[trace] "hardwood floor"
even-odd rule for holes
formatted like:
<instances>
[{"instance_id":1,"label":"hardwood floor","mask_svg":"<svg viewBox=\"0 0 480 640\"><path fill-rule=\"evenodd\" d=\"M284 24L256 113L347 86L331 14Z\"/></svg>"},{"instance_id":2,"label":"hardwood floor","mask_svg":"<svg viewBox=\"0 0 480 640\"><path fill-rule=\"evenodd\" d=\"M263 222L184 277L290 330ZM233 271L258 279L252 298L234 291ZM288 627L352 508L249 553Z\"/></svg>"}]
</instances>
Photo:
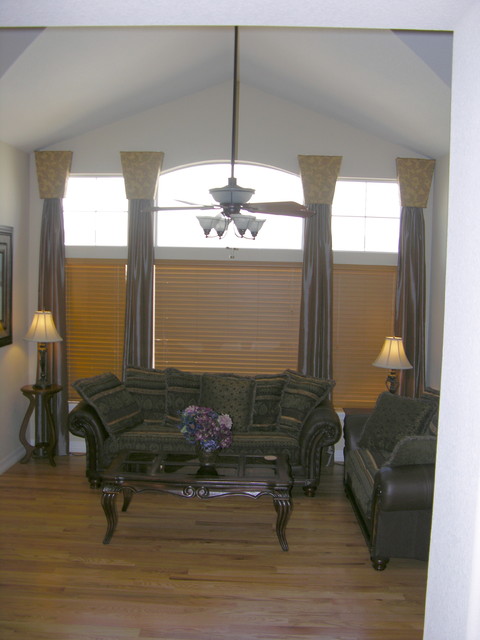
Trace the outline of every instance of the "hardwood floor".
<instances>
[{"instance_id":1,"label":"hardwood floor","mask_svg":"<svg viewBox=\"0 0 480 640\"><path fill-rule=\"evenodd\" d=\"M151 494L135 495L127 513L120 513L118 527L109 545L101 544L107 523L100 505L100 491L90 489L84 474L83 456L57 457L57 468L52 468L46 459L35 459L26 465L17 464L0 477L1 514L0 537L1 578L0 583L0 638L28 640L225 640L421 640L427 563L393 558L386 571L378 573L371 568L364 540L343 492L341 465L326 471L316 498L306 498L300 489L293 490L294 509L286 531L290 550L282 552L275 534L275 513L270 498L255 500L239 497L203 501Z\"/></svg>"}]
</instances>

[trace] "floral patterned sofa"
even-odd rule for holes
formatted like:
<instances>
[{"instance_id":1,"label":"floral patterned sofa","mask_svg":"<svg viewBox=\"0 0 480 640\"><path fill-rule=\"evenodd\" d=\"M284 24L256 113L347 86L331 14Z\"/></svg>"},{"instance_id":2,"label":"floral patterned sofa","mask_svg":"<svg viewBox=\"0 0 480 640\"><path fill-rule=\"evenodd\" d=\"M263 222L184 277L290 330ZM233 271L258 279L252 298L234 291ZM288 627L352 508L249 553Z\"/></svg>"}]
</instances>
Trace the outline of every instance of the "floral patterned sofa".
<instances>
[{"instance_id":1,"label":"floral patterned sofa","mask_svg":"<svg viewBox=\"0 0 480 640\"><path fill-rule=\"evenodd\" d=\"M162 370L128 367L123 382L110 373L75 381L73 385L82 399L69 414L69 429L72 434L86 439L86 474L92 487L99 486L102 471L119 451L134 451L194 453L194 445L186 441L179 430L180 412L190 405L206 406L220 413L228 413L233 421L233 442L228 452L262 455L288 454L295 484L301 484L306 495L313 496L319 483L323 448L334 445L341 437L341 424L329 398L335 381L306 376L290 370L274 375L241 376L232 374L192 373L173 368Z\"/></svg>"}]
</instances>

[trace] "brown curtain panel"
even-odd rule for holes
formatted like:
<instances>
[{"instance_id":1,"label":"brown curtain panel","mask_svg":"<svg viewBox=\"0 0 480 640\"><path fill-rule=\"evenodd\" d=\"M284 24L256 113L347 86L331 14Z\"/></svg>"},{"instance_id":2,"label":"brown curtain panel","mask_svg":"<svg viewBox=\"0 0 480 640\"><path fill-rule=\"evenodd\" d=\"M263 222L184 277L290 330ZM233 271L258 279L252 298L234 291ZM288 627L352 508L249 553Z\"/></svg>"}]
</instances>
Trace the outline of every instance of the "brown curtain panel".
<instances>
[{"instance_id":1,"label":"brown curtain panel","mask_svg":"<svg viewBox=\"0 0 480 640\"><path fill-rule=\"evenodd\" d=\"M394 330L396 336L402 337L406 354L413 368L401 372L398 393L405 396L418 397L423 393L425 382L425 301L426 294L425 257L425 228L423 210L427 205L435 164L434 160L411 158L397 158L397 173L400 189L402 209L400 223Z\"/></svg>"},{"instance_id":2,"label":"brown curtain panel","mask_svg":"<svg viewBox=\"0 0 480 640\"><path fill-rule=\"evenodd\" d=\"M400 223L398 262L395 311L395 335L402 337L407 356L413 368L401 372L398 394L406 396L416 397L422 394L424 387L425 355L425 292L426 288L425 273L425 234L423 209L415 207L402 207Z\"/></svg>"},{"instance_id":3,"label":"brown curtain panel","mask_svg":"<svg viewBox=\"0 0 480 640\"><path fill-rule=\"evenodd\" d=\"M154 279L154 226L152 209L154 205L153 200L145 199L129 200L128 253L126 294L125 327L123 370L128 366L137 366L151 368L153 361L153 301Z\"/></svg>"},{"instance_id":4,"label":"brown curtain panel","mask_svg":"<svg viewBox=\"0 0 480 640\"><path fill-rule=\"evenodd\" d=\"M305 221L304 236L302 282L302 292L300 312L299 347L298 370L306 374L326 378L332 378L333 292L333 262L331 228L331 205L323 204L312 204L308 207L316 214Z\"/></svg>"},{"instance_id":5,"label":"brown curtain panel","mask_svg":"<svg viewBox=\"0 0 480 640\"><path fill-rule=\"evenodd\" d=\"M50 382L63 386L63 390L52 398L52 411L57 429L57 455L65 455L69 453L69 435L67 423L68 409L68 387L65 273L65 246L64 239L63 200L73 155L71 151L37 151L35 155L40 198L44 199L41 229L39 256L38 309L51 311L57 330L64 341L47 345ZM45 416L38 416L36 424L36 442L46 441L47 426Z\"/></svg>"},{"instance_id":6,"label":"brown curtain panel","mask_svg":"<svg viewBox=\"0 0 480 640\"><path fill-rule=\"evenodd\" d=\"M66 323L65 278L65 253L63 211L62 200L57 198L44 199L40 243L38 302L38 309L51 311L57 330L64 341L48 345L49 381L62 386L62 391L51 399L52 410L57 428L57 455L66 455L69 451L69 433L67 424L68 408L67 342ZM45 442L48 438L46 432L46 417L37 413L37 440Z\"/></svg>"},{"instance_id":7,"label":"brown curtain panel","mask_svg":"<svg viewBox=\"0 0 480 640\"><path fill-rule=\"evenodd\" d=\"M331 224L331 209L337 180L342 160L342 156L308 156L300 155L298 159L300 168L305 202L315 215L305 220L304 235L302 289L300 315L298 363L298 370L306 374L331 379L333 371L332 357L333 315L333 262Z\"/></svg>"},{"instance_id":8,"label":"brown curtain panel","mask_svg":"<svg viewBox=\"0 0 480 640\"><path fill-rule=\"evenodd\" d=\"M163 152L133 152L120 152L127 197L129 201L128 252L125 321L123 372L129 366L153 367L153 306L154 284L154 218L153 209L158 177L164 157Z\"/></svg>"}]
</instances>

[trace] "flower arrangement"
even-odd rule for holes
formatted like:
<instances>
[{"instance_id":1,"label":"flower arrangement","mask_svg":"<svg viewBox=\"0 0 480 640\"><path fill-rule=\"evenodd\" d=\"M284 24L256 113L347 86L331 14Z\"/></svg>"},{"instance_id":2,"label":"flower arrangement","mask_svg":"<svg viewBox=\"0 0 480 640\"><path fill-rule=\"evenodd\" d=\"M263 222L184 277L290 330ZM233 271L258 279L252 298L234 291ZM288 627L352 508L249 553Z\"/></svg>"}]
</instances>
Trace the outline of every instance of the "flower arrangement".
<instances>
[{"instance_id":1,"label":"flower arrangement","mask_svg":"<svg viewBox=\"0 0 480 640\"><path fill-rule=\"evenodd\" d=\"M232 422L231 417L227 414L219 414L210 408L191 405L180 413L181 419L179 427L181 432L185 437L187 441L197 445L204 451L208 453L212 452L218 449L222 449L230 446L232 442Z\"/></svg>"}]
</instances>

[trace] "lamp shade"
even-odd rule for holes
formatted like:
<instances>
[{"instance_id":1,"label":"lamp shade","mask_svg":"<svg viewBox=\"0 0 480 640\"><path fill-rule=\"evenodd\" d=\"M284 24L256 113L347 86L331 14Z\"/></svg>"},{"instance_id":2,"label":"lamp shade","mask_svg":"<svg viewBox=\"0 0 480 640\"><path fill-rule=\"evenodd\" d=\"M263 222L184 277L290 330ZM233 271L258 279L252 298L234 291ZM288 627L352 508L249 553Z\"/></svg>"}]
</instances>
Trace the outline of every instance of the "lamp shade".
<instances>
[{"instance_id":1,"label":"lamp shade","mask_svg":"<svg viewBox=\"0 0 480 640\"><path fill-rule=\"evenodd\" d=\"M35 311L33 319L30 328L25 336L25 340L41 343L45 343L58 342L63 340L56 328L53 319L51 311Z\"/></svg>"},{"instance_id":2,"label":"lamp shade","mask_svg":"<svg viewBox=\"0 0 480 640\"><path fill-rule=\"evenodd\" d=\"M255 219L250 221L248 225L248 229L254 238L255 238L262 227L265 221L266 220L262 219L255 218Z\"/></svg>"},{"instance_id":3,"label":"lamp shade","mask_svg":"<svg viewBox=\"0 0 480 640\"><path fill-rule=\"evenodd\" d=\"M411 369L412 367L405 353L403 343L401 337L386 337L380 353L373 363L373 366L387 369L400 370Z\"/></svg>"},{"instance_id":4,"label":"lamp shade","mask_svg":"<svg viewBox=\"0 0 480 640\"><path fill-rule=\"evenodd\" d=\"M232 218L237 229L240 235L243 236L249 227L249 224L255 221L255 217L250 215L239 214L237 215L232 215Z\"/></svg>"}]
</instances>

